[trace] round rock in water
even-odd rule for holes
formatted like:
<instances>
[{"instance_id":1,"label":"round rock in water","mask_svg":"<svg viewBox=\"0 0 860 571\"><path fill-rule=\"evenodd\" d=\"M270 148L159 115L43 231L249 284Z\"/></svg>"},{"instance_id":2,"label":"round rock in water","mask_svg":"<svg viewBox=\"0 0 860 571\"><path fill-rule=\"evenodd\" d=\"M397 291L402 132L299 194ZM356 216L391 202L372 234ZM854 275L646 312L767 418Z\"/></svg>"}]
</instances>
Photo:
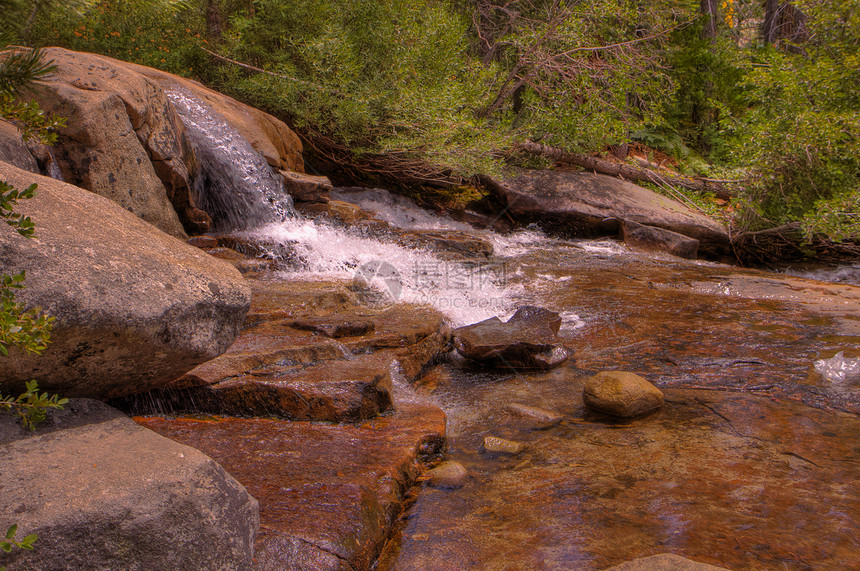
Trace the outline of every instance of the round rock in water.
<instances>
[{"instance_id":1,"label":"round rock in water","mask_svg":"<svg viewBox=\"0 0 860 571\"><path fill-rule=\"evenodd\" d=\"M468 478L468 471L463 465L455 461L445 461L440 464L428 472L430 478L428 482L430 486L440 488L450 488L454 489L462 487L466 482Z\"/></svg>"},{"instance_id":2,"label":"round rock in water","mask_svg":"<svg viewBox=\"0 0 860 571\"><path fill-rule=\"evenodd\" d=\"M586 405L594 410L617 417L634 417L648 412L660 407L664 401L663 393L655 386L640 376L633 373L620 371L605 371L597 374L587 381L583 390L583 398Z\"/></svg>"},{"instance_id":3,"label":"round rock in water","mask_svg":"<svg viewBox=\"0 0 860 571\"><path fill-rule=\"evenodd\" d=\"M525 446L521 443L493 436L486 436L483 442L483 447L485 451L495 453L509 454L514 455L518 454L524 450Z\"/></svg>"}]
</instances>

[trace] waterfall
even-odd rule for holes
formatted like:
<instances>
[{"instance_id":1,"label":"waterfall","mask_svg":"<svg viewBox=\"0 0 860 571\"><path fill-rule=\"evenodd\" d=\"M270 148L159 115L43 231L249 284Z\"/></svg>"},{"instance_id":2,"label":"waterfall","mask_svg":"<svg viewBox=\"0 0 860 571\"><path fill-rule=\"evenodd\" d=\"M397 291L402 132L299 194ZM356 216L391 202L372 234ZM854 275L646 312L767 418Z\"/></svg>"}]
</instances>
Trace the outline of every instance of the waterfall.
<instances>
[{"instance_id":1,"label":"waterfall","mask_svg":"<svg viewBox=\"0 0 860 571\"><path fill-rule=\"evenodd\" d=\"M293 215L292 200L286 191L282 177L273 170L264 159L238 131L232 127L214 110L187 90L175 86L164 91L173 104L185 126L187 138L195 152L199 165L199 171L193 186L194 198L198 206L212 216L216 230L231 230L256 227L266 223L279 221Z\"/></svg>"},{"instance_id":2,"label":"waterfall","mask_svg":"<svg viewBox=\"0 0 860 571\"><path fill-rule=\"evenodd\" d=\"M466 325L496 316L509 316L526 301L523 280L511 274L505 264L506 256L527 252L539 244L546 245L549 239L542 233L531 229L506 238L492 232L479 232L467 224L431 214L407 199L380 189L343 189L332 192L332 198L353 202L403 231L446 230L477 234L494 245L498 256L485 260L458 260L438 254L429 247L406 247L384 232L369 236L366 228L345 226L337 223L306 219L294 212L281 178L239 133L209 106L187 90L172 87L165 91L186 127L187 136L197 155L199 172L194 184L197 204L214 218L216 231L237 233L258 243L271 245L271 256L276 259L289 250L289 269L279 273L282 279L315 277L348 281L380 294L367 296L371 304L403 302L431 305L443 313L454 326ZM564 322L575 328L581 323L571 311Z\"/></svg>"}]
</instances>

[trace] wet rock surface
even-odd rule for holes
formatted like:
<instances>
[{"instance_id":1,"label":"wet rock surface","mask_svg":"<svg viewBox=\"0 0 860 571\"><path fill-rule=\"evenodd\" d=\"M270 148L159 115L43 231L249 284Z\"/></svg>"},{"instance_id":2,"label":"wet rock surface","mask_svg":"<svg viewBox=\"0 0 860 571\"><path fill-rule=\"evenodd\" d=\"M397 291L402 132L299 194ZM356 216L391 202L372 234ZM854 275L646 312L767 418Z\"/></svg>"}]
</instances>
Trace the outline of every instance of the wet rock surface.
<instances>
[{"instance_id":1,"label":"wet rock surface","mask_svg":"<svg viewBox=\"0 0 860 571\"><path fill-rule=\"evenodd\" d=\"M559 314L537 307L522 307L506 323L496 317L475 324L458 328L452 332L454 345L461 355L471 360L499 367L519 369L549 369L559 365L569 358L572 352L558 342L557 335L561 321Z\"/></svg>"},{"instance_id":2,"label":"wet rock surface","mask_svg":"<svg viewBox=\"0 0 860 571\"><path fill-rule=\"evenodd\" d=\"M726 571L725 568L693 561L689 559L672 554L660 554L647 557L641 558L618 565L605 570L606 571Z\"/></svg>"},{"instance_id":3,"label":"wet rock surface","mask_svg":"<svg viewBox=\"0 0 860 571\"><path fill-rule=\"evenodd\" d=\"M0 528L19 524L19 537L33 533L39 536L34 550L3 553L0 563L14 569L249 569L259 521L258 503L234 478L205 454L146 430L118 411L96 401L73 398L63 411L51 412L49 420L34 433L19 428L8 414L0 415Z\"/></svg>"},{"instance_id":4,"label":"wet rock surface","mask_svg":"<svg viewBox=\"0 0 860 571\"><path fill-rule=\"evenodd\" d=\"M590 378L583 387L583 398L586 405L594 410L617 417L633 417L650 412L660 407L664 401L664 396L662 392L642 377L633 373L621 371L604 371Z\"/></svg>"},{"instance_id":5,"label":"wet rock surface","mask_svg":"<svg viewBox=\"0 0 860 571\"><path fill-rule=\"evenodd\" d=\"M628 220L623 220L621 226L621 237L625 243L634 248L646 251L664 251L678 257L688 259L696 259L699 245L699 241L676 232L653 226L648 226Z\"/></svg>"},{"instance_id":6,"label":"wet rock surface","mask_svg":"<svg viewBox=\"0 0 860 571\"><path fill-rule=\"evenodd\" d=\"M243 416L273 416L290 419L347 422L373 418L392 407L392 374L414 378L423 366L444 348L448 335L441 314L429 308L402 304L382 311L370 311L356 304L356 298L344 284L317 284L302 281L288 282L251 279L254 295L247 325L230 348L222 355L195 368L173 382L169 388L148 394L136 395L115 404L138 414L166 414L194 411Z\"/></svg>"},{"instance_id":7,"label":"wet rock surface","mask_svg":"<svg viewBox=\"0 0 860 571\"><path fill-rule=\"evenodd\" d=\"M402 403L394 414L354 425L331 425L258 419L215 418L207 420L184 419L136 418L138 423L174 440L201 450L223 465L260 503L260 533L257 539L254 569L284 569L315 571L370 568L397 517L404 508L408 489L420 474L418 460L421 453L435 453L441 449L445 430L445 415L436 407Z\"/></svg>"},{"instance_id":8,"label":"wet rock surface","mask_svg":"<svg viewBox=\"0 0 860 571\"><path fill-rule=\"evenodd\" d=\"M427 472L428 484L433 487L445 488L449 488L453 489L462 487L468 481L468 471L463 465L457 462L448 460L443 462L431 469Z\"/></svg>"}]
</instances>

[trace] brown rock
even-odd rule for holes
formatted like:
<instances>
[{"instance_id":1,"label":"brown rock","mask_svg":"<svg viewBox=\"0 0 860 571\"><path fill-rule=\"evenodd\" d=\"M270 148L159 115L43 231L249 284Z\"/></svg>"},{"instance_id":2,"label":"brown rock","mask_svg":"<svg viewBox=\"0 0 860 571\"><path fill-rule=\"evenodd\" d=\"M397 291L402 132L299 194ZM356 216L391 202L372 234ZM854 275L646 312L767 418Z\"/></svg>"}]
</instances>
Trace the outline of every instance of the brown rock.
<instances>
[{"instance_id":1,"label":"brown rock","mask_svg":"<svg viewBox=\"0 0 860 571\"><path fill-rule=\"evenodd\" d=\"M519 309L506 323L495 317L474 324L453 330L454 346L465 358L495 366L519 369L548 369L558 366L571 356L571 351L558 343L557 334L562 320L558 314L542 308L528 306Z\"/></svg>"},{"instance_id":2,"label":"brown rock","mask_svg":"<svg viewBox=\"0 0 860 571\"><path fill-rule=\"evenodd\" d=\"M205 250L214 248L218 246L218 239L213 236L195 236L188 239L187 242L188 244Z\"/></svg>"},{"instance_id":3,"label":"brown rock","mask_svg":"<svg viewBox=\"0 0 860 571\"><path fill-rule=\"evenodd\" d=\"M146 77L163 88L179 86L190 91L218 113L250 143L256 151L260 153L273 168L298 172L304 172L304 162L302 158L302 145L300 139L285 123L270 115L208 88L197 82L155 69L127 63L125 67Z\"/></svg>"},{"instance_id":4,"label":"brown rock","mask_svg":"<svg viewBox=\"0 0 860 571\"><path fill-rule=\"evenodd\" d=\"M621 221L626 219L642 224L666 229L700 241L700 249L713 254L720 254L727 250L729 243L728 233L722 225L678 202L632 183L608 176L583 172L557 170L553 171L530 171L496 186L493 191L507 208L506 212L523 221L536 222L546 229L553 230L575 237L588 237L618 233Z\"/></svg>"},{"instance_id":5,"label":"brown rock","mask_svg":"<svg viewBox=\"0 0 860 571\"><path fill-rule=\"evenodd\" d=\"M39 168L36 160L30 152L21 135L17 128L12 124L4 120L0 119L0 161L7 162L18 168L35 173L39 173Z\"/></svg>"},{"instance_id":6,"label":"brown rock","mask_svg":"<svg viewBox=\"0 0 860 571\"><path fill-rule=\"evenodd\" d=\"M520 453L525 449L525 445L521 443L494 436L486 436L483 441L483 448L486 452L495 453L515 455Z\"/></svg>"},{"instance_id":7,"label":"brown rock","mask_svg":"<svg viewBox=\"0 0 860 571\"><path fill-rule=\"evenodd\" d=\"M259 503L224 469L202 453L138 426L128 417L102 403L86 399L73 399L63 411L51 412L49 420L34 433L17 428L11 415L0 415L0 456L4 460L0 477L0 526L5 530L14 523L20 526L19 537L32 533L39 535L34 551L15 550L3 556L2 563L18 569L250 569L259 522ZM153 538L170 545L170 549L154 548Z\"/></svg>"},{"instance_id":8,"label":"brown rock","mask_svg":"<svg viewBox=\"0 0 860 571\"><path fill-rule=\"evenodd\" d=\"M373 217L372 213L366 211L355 205L346 202L330 200L325 203L312 203L300 204L296 206L298 212L313 216L323 215L347 224L353 224L357 222L370 219Z\"/></svg>"},{"instance_id":9,"label":"brown rock","mask_svg":"<svg viewBox=\"0 0 860 571\"><path fill-rule=\"evenodd\" d=\"M338 316L326 316L324 317L310 317L299 319L293 322L292 326L299 329L317 332L331 338L353 337L368 334L374 330L375 324L371 321L366 319L356 320L345 319Z\"/></svg>"},{"instance_id":10,"label":"brown rock","mask_svg":"<svg viewBox=\"0 0 860 571\"><path fill-rule=\"evenodd\" d=\"M131 70L122 62L105 57L49 47L44 54L56 64L56 71L33 91L45 111L67 118L67 126L59 129L55 152L65 180L113 200L140 217L173 236L185 238L185 233L171 201L178 194L188 195L188 174L180 125L165 95L154 82ZM177 202L180 207L192 206L189 200Z\"/></svg>"},{"instance_id":11,"label":"brown rock","mask_svg":"<svg viewBox=\"0 0 860 571\"><path fill-rule=\"evenodd\" d=\"M305 202L324 202L323 195L333 188L329 179L324 176L315 176L296 172L281 170L280 173L284 180L287 191L296 201Z\"/></svg>"},{"instance_id":12,"label":"brown rock","mask_svg":"<svg viewBox=\"0 0 860 571\"><path fill-rule=\"evenodd\" d=\"M140 397L131 397L116 405L129 409L135 414L175 414L179 412L202 412L239 416L276 417L294 420L307 420L337 422L352 422L373 418L391 409L392 401L391 357L378 354L360 355L348 360L326 360L309 366L265 365L231 376L206 386L181 389L157 390Z\"/></svg>"},{"instance_id":13,"label":"brown rock","mask_svg":"<svg viewBox=\"0 0 860 571\"><path fill-rule=\"evenodd\" d=\"M652 226L647 226L628 220L623 220L621 227L621 236L625 243L634 248L647 251L664 251L675 256L687 259L696 259L700 241L669 230Z\"/></svg>"},{"instance_id":14,"label":"brown rock","mask_svg":"<svg viewBox=\"0 0 860 571\"><path fill-rule=\"evenodd\" d=\"M558 424L563 420L564 416L551 410L515 403L507 405L506 409L512 414L530 423L537 429L544 429L549 428Z\"/></svg>"},{"instance_id":15,"label":"brown rock","mask_svg":"<svg viewBox=\"0 0 860 571\"><path fill-rule=\"evenodd\" d=\"M440 451L445 432L445 416L439 408L424 405L404 404L392 415L358 425L340 425L261 419L221 419L209 420L144 418L139 420L143 425L172 439L200 450L221 464L259 500L261 508L260 528L254 556L257 569L305 569L319 571L372 568L394 522L402 513L408 488L417 481L419 450L429 454Z\"/></svg>"},{"instance_id":16,"label":"brown rock","mask_svg":"<svg viewBox=\"0 0 860 571\"><path fill-rule=\"evenodd\" d=\"M467 482L469 475L468 471L463 465L458 462L449 460L442 463L427 472L429 478L428 483L431 487L455 489L460 488Z\"/></svg>"},{"instance_id":17,"label":"brown rock","mask_svg":"<svg viewBox=\"0 0 860 571\"><path fill-rule=\"evenodd\" d=\"M587 381L583 389L583 398L587 406L607 414L620 417L631 417L646 413L660 407L663 403L664 399L662 392L656 387L640 376L630 372L614 371L606 371L597 374Z\"/></svg>"},{"instance_id":18,"label":"brown rock","mask_svg":"<svg viewBox=\"0 0 860 571\"><path fill-rule=\"evenodd\" d=\"M698 562L673 554L666 553L635 559L604 570L606 571L729 571L724 568Z\"/></svg>"}]
</instances>

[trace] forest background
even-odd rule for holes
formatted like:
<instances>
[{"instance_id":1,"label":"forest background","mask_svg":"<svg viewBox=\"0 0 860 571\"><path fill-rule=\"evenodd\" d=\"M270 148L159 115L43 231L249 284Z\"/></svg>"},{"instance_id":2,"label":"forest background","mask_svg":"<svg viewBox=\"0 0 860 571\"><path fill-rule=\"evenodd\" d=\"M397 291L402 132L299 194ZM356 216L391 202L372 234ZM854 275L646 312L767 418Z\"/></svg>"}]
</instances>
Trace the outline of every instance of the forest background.
<instances>
[{"instance_id":1,"label":"forest background","mask_svg":"<svg viewBox=\"0 0 860 571\"><path fill-rule=\"evenodd\" d=\"M337 169L352 179L407 188L416 193L474 196L475 174L498 176L507 166L548 166L547 149L562 155L599 157L660 174L653 185L727 221L734 235L781 237L802 254L825 256L860 252L860 0L849 0L453 0L1 0L5 42L34 47L54 45L107 55L193 78L286 120L303 138L311 167ZM703 181L718 194L673 184L676 178Z\"/></svg>"}]
</instances>

